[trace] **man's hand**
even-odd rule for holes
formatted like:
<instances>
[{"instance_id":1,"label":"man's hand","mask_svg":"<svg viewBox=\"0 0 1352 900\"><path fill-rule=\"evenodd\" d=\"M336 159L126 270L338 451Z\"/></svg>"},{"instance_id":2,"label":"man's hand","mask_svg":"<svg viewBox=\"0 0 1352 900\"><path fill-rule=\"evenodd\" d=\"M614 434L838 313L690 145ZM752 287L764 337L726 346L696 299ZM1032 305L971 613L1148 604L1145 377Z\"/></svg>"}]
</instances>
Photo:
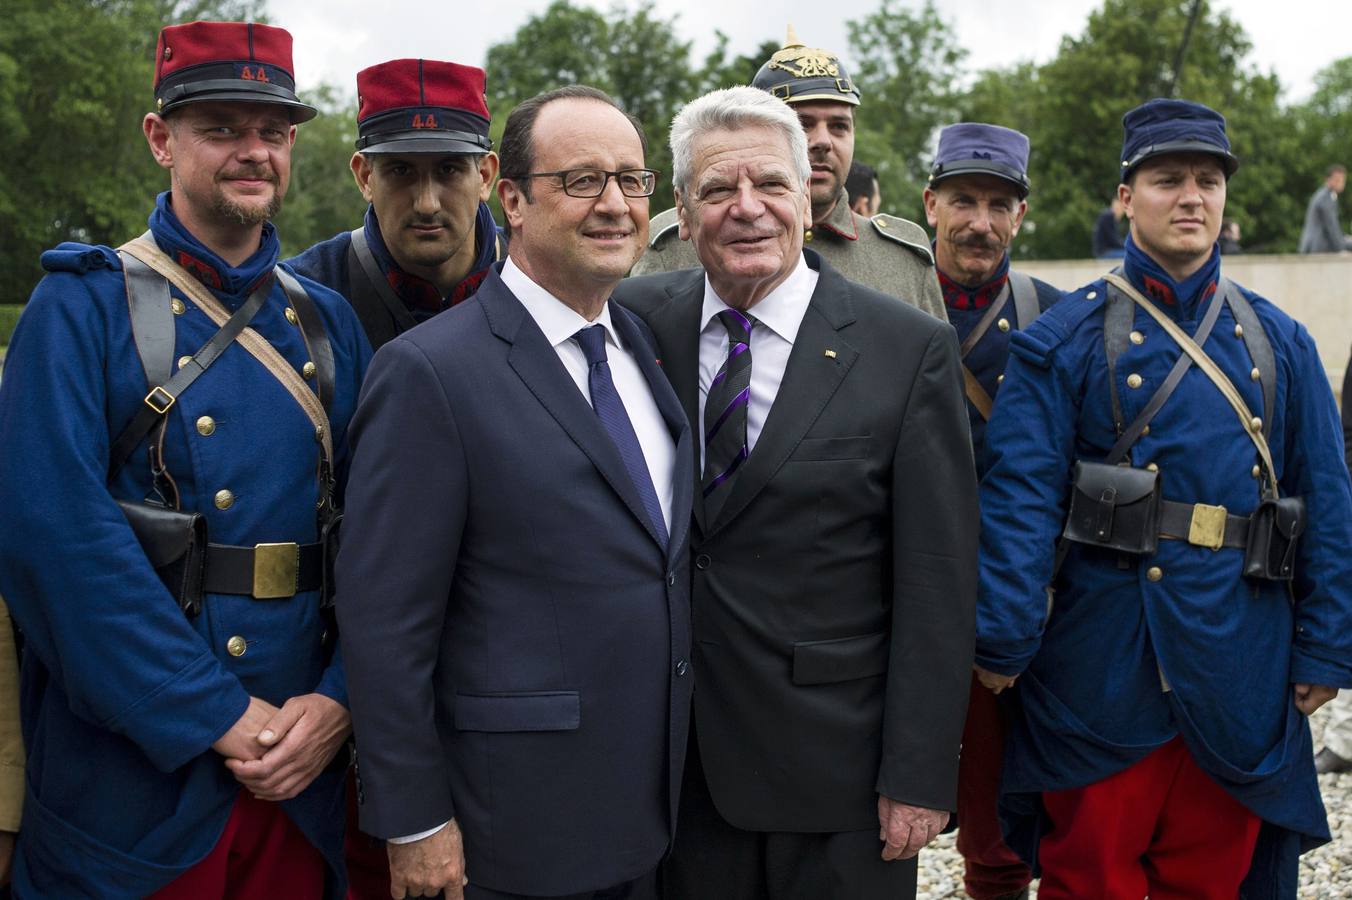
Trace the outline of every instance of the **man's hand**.
<instances>
[{"instance_id":1,"label":"man's hand","mask_svg":"<svg viewBox=\"0 0 1352 900\"><path fill-rule=\"evenodd\" d=\"M1307 716L1311 715L1325 703L1334 698L1338 692L1337 688L1321 685L1298 684L1294 686L1294 702L1300 712Z\"/></svg>"},{"instance_id":2,"label":"man's hand","mask_svg":"<svg viewBox=\"0 0 1352 900\"><path fill-rule=\"evenodd\" d=\"M220 738L211 747L227 759L244 760L256 760L262 756L268 747L258 741L258 735L278 711L270 703L251 696L249 705L238 721Z\"/></svg>"},{"instance_id":3,"label":"man's hand","mask_svg":"<svg viewBox=\"0 0 1352 900\"><path fill-rule=\"evenodd\" d=\"M1007 676L993 673L974 664L973 668L981 684L996 694L1013 685L1019 676Z\"/></svg>"},{"instance_id":4,"label":"man's hand","mask_svg":"<svg viewBox=\"0 0 1352 900\"><path fill-rule=\"evenodd\" d=\"M259 728L257 743L266 750L259 759L227 758L226 765L240 782L258 798L271 801L288 800L304 790L332 759L350 732L350 717L346 708L325 695L313 693L288 699L282 708Z\"/></svg>"},{"instance_id":5,"label":"man's hand","mask_svg":"<svg viewBox=\"0 0 1352 900\"><path fill-rule=\"evenodd\" d=\"M14 832L0 831L0 887L7 885L10 880L12 862L16 836Z\"/></svg>"},{"instance_id":6,"label":"man's hand","mask_svg":"<svg viewBox=\"0 0 1352 900\"><path fill-rule=\"evenodd\" d=\"M880 826L880 839L885 843L881 856L886 861L912 858L941 832L949 820L949 812L907 805L879 794L878 811Z\"/></svg>"},{"instance_id":7,"label":"man's hand","mask_svg":"<svg viewBox=\"0 0 1352 900\"><path fill-rule=\"evenodd\" d=\"M402 900L406 897L433 896L442 891L446 900L463 900L463 888L467 881L461 833L457 823L452 819L447 825L428 837L417 841L399 844L392 842L386 843L391 875L390 895L395 900Z\"/></svg>"}]
</instances>

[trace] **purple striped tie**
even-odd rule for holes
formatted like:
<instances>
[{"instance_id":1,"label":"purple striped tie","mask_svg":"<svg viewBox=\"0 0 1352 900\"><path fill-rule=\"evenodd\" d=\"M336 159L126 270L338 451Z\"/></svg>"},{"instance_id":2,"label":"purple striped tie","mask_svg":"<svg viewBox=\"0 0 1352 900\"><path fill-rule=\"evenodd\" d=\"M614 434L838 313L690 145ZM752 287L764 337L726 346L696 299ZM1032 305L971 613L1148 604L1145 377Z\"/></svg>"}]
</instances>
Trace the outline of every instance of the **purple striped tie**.
<instances>
[{"instance_id":1,"label":"purple striped tie","mask_svg":"<svg viewBox=\"0 0 1352 900\"><path fill-rule=\"evenodd\" d=\"M710 521L714 518L729 493L736 474L748 455L747 428L747 414L749 405L751 368L750 335L755 320L737 310L725 309L717 317L728 333L728 357L711 382L707 394L704 415L705 442L703 484L706 513Z\"/></svg>"}]
</instances>

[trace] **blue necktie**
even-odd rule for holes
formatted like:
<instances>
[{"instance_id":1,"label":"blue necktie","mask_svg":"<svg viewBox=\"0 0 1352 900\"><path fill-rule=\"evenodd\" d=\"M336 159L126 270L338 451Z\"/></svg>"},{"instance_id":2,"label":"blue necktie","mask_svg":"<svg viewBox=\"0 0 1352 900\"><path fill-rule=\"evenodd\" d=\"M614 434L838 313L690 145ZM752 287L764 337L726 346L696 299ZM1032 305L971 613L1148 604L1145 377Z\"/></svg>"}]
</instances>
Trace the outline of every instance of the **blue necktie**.
<instances>
[{"instance_id":1,"label":"blue necktie","mask_svg":"<svg viewBox=\"0 0 1352 900\"><path fill-rule=\"evenodd\" d=\"M581 329L574 337L583 352L589 367L589 386L594 410L619 453L664 549L669 539L663 514L640 443L620 396L615 388L607 358L604 326L594 325Z\"/></svg>"}]
</instances>

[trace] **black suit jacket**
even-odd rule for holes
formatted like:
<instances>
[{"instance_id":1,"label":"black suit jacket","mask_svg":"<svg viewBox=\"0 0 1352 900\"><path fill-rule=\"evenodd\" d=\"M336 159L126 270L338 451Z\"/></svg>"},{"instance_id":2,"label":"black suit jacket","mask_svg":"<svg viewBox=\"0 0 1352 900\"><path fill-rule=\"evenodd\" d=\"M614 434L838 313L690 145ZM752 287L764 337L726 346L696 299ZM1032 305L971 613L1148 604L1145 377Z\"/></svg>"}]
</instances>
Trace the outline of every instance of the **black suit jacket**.
<instances>
[{"instance_id":1,"label":"black suit jacket","mask_svg":"<svg viewBox=\"0 0 1352 900\"><path fill-rule=\"evenodd\" d=\"M688 537L693 479L689 428L638 319L614 308L613 324L636 356L676 444L675 495L669 549L664 551L614 444L532 318L493 271L474 298L388 342L375 356L350 433L354 453L338 574L337 609L358 751L361 828L380 837L415 834L455 816L463 832L468 875L475 884L510 893L560 895L605 888L653 870L670 842L686 741L690 699Z\"/></svg>"},{"instance_id":2,"label":"black suit jacket","mask_svg":"<svg viewBox=\"0 0 1352 900\"><path fill-rule=\"evenodd\" d=\"M716 520L708 521L696 490L694 553L695 711L698 745L713 799L724 817L739 828L766 831L826 832L878 828L876 794L931 808L954 809L958 755L973 659L977 529L976 486L955 334L950 326L890 297L846 280L810 250L804 254L820 275L767 421ZM691 421L698 421L698 341L704 282L702 269L625 280L614 297L638 313L655 333L666 371Z\"/></svg>"}]
</instances>

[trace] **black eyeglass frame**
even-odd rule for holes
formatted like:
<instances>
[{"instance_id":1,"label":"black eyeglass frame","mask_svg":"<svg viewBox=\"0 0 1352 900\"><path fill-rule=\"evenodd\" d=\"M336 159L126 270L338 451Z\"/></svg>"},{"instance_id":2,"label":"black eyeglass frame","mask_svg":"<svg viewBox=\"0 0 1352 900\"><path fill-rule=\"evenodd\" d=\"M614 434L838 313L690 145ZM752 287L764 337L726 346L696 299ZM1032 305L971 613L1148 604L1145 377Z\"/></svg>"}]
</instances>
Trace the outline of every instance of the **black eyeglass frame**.
<instances>
[{"instance_id":1,"label":"black eyeglass frame","mask_svg":"<svg viewBox=\"0 0 1352 900\"><path fill-rule=\"evenodd\" d=\"M529 173L502 177L511 181L545 177L559 177L562 191L568 196L580 199L595 199L603 195L611 178L615 178L623 196L633 199L651 197L655 192L660 171L643 168L631 168L622 170L608 171L590 167L581 167L573 169L558 171ZM578 194L571 191L568 184L568 176L584 172L605 176L595 194ZM628 193L619 179L620 175L628 175L633 173L643 173L649 178L649 188L646 193L638 194Z\"/></svg>"}]
</instances>

